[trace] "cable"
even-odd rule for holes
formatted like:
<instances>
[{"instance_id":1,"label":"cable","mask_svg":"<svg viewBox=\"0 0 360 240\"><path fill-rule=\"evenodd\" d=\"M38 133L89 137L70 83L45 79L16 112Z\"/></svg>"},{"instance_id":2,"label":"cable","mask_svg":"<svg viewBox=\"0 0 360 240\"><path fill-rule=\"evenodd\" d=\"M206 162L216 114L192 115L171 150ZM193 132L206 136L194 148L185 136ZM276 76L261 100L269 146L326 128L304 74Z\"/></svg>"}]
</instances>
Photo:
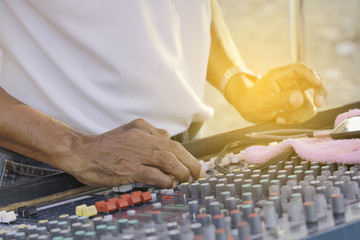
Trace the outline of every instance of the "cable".
<instances>
[{"instance_id":1,"label":"cable","mask_svg":"<svg viewBox=\"0 0 360 240\"><path fill-rule=\"evenodd\" d=\"M282 140L290 138L296 138L317 137L325 137L330 136L332 129L319 130L307 129L279 129L275 130L271 130L256 132L251 133L244 135L250 138L259 138L277 140Z\"/></svg>"}]
</instances>

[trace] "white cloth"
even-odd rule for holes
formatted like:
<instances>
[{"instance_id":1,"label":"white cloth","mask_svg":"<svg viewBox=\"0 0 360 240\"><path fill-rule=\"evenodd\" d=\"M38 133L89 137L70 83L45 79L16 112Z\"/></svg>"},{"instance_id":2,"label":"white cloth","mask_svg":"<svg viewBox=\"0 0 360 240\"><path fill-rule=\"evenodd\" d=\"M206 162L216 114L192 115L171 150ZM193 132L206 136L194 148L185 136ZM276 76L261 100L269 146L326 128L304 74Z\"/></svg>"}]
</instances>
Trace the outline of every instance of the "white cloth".
<instances>
[{"instance_id":1,"label":"white cloth","mask_svg":"<svg viewBox=\"0 0 360 240\"><path fill-rule=\"evenodd\" d=\"M155 126L169 131L172 135L182 132L194 121L205 121L213 115L213 109L204 102L204 86L210 43L210 24L211 16L209 0L51 0L0 0L0 44L3 50L3 61L0 84L9 94L29 105L85 133L102 133L126 123L136 118L143 118Z\"/></svg>"}]
</instances>

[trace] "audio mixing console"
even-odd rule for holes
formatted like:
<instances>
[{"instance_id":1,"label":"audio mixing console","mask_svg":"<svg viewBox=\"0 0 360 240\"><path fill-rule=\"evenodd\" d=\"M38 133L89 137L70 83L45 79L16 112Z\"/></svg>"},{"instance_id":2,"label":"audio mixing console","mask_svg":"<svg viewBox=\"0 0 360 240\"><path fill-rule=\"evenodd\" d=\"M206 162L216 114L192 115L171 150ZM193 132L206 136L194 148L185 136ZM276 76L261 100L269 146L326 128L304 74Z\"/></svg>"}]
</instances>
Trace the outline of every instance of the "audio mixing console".
<instances>
[{"instance_id":1,"label":"audio mixing console","mask_svg":"<svg viewBox=\"0 0 360 240\"><path fill-rule=\"evenodd\" d=\"M28 206L17 205L16 209L3 208L0 214L0 239L4 240L17 239L146 239L185 239L224 240L235 239L262 239L266 240L285 239L360 239L360 196L359 192L360 176L360 165L346 165L330 162L322 164L306 161L295 155L291 149L280 156L263 165L248 165L237 149L229 149L224 155L211 154L201 159L208 170L208 177L189 183L182 183L175 189L161 189L139 184L121 186L109 189L93 189L89 191ZM214 168L215 164L221 167Z\"/></svg>"}]
</instances>

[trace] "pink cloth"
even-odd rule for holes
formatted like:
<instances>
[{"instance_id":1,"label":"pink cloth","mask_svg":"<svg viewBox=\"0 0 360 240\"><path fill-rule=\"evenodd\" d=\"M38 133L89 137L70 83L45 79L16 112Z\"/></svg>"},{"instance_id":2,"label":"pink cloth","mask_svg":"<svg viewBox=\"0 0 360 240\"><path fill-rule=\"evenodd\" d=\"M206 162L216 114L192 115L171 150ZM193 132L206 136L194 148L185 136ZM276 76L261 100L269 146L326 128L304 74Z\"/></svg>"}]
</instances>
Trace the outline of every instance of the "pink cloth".
<instances>
[{"instance_id":1,"label":"pink cloth","mask_svg":"<svg viewBox=\"0 0 360 240\"><path fill-rule=\"evenodd\" d=\"M287 139L274 146L252 146L245 149L245 159L250 163L256 164L263 163L285 151L287 148L292 147L300 157L306 160L317 162L322 162L324 163L329 161L334 162L339 162L349 164L360 163L360 139L350 139L334 140L329 137L325 137L321 138L291 139ZM345 118L360 115L360 109L354 109L339 115L338 116L335 121L335 126L342 122Z\"/></svg>"}]
</instances>

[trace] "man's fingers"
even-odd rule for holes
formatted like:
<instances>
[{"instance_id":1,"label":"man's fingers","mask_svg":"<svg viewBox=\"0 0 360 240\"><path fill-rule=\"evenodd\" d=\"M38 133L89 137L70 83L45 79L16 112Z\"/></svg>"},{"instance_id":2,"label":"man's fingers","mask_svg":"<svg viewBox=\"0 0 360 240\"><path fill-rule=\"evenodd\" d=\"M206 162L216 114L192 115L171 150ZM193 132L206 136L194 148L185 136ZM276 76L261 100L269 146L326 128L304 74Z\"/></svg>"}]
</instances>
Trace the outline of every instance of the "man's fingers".
<instances>
[{"instance_id":1,"label":"man's fingers","mask_svg":"<svg viewBox=\"0 0 360 240\"><path fill-rule=\"evenodd\" d=\"M164 173L158 169L153 167L148 166L140 165L137 170L136 173L136 181L160 187L161 188L172 188L176 187L176 183L175 183L173 178L170 176Z\"/></svg>"},{"instance_id":2,"label":"man's fingers","mask_svg":"<svg viewBox=\"0 0 360 240\"><path fill-rule=\"evenodd\" d=\"M187 151L180 143L173 141L172 140L169 147L179 161L189 170L192 177L196 179L200 178L201 177L205 177L206 175L204 171L202 171L201 165L198 160Z\"/></svg>"},{"instance_id":3,"label":"man's fingers","mask_svg":"<svg viewBox=\"0 0 360 240\"><path fill-rule=\"evenodd\" d=\"M307 80L312 86L318 86L322 84L322 81L319 73L316 71L307 66L303 63L296 63L289 66L291 67L293 72L302 78Z\"/></svg>"},{"instance_id":4,"label":"man's fingers","mask_svg":"<svg viewBox=\"0 0 360 240\"><path fill-rule=\"evenodd\" d=\"M320 86L315 88L314 89L314 102L317 107L322 107L325 101L327 95L327 91L323 85Z\"/></svg>"},{"instance_id":5,"label":"man's fingers","mask_svg":"<svg viewBox=\"0 0 360 240\"><path fill-rule=\"evenodd\" d=\"M147 156L151 156L152 157L145 159L146 163L145 164L158 168L163 172L170 175L174 176L175 178L181 182L186 182L189 180L190 176L190 170L179 161L176 156L172 153L167 151L157 150L148 150L152 152Z\"/></svg>"},{"instance_id":6,"label":"man's fingers","mask_svg":"<svg viewBox=\"0 0 360 240\"><path fill-rule=\"evenodd\" d=\"M196 158L195 158L178 142L154 136L148 135L143 135L141 139L143 149L137 158L138 163L158 168L165 173L173 176L177 179L182 182L188 181L190 176L196 179L206 176L206 174L201 172L201 165Z\"/></svg>"},{"instance_id":7,"label":"man's fingers","mask_svg":"<svg viewBox=\"0 0 360 240\"><path fill-rule=\"evenodd\" d=\"M272 101L275 101L274 105L275 104L279 106L279 110L289 110L294 109L299 107L303 105L304 99L303 94L299 91L286 91L277 94L274 97Z\"/></svg>"},{"instance_id":8,"label":"man's fingers","mask_svg":"<svg viewBox=\"0 0 360 240\"><path fill-rule=\"evenodd\" d=\"M304 102L302 106L298 108L291 110L280 112L276 117L276 123L279 124L287 124L300 123L310 119L316 115L316 109L313 103L309 94L305 93Z\"/></svg>"},{"instance_id":9,"label":"man's fingers","mask_svg":"<svg viewBox=\"0 0 360 240\"><path fill-rule=\"evenodd\" d=\"M322 85L322 80L318 72L310 68L302 63L296 63L283 67L277 68L270 72L274 79L276 79L282 90L300 90L304 91L310 88L318 87Z\"/></svg>"},{"instance_id":10,"label":"man's fingers","mask_svg":"<svg viewBox=\"0 0 360 240\"><path fill-rule=\"evenodd\" d=\"M206 176L205 172L201 171L201 165L197 159L193 156L178 142L161 139L158 146L158 150L159 150L172 153L176 160L178 160L182 165L186 167L190 173L191 176L196 179Z\"/></svg>"},{"instance_id":11,"label":"man's fingers","mask_svg":"<svg viewBox=\"0 0 360 240\"><path fill-rule=\"evenodd\" d=\"M128 124L127 128L147 133L142 135L139 139L139 133L133 134L134 140L143 147L145 153L141 154L138 157L139 162L146 165L159 168L165 173L169 174L175 177L181 182L188 181L190 176L197 179L206 175L204 171L201 172L201 164L178 142L170 140L170 135L165 131L154 127L142 119L136 119ZM146 151L147 148L150 151Z\"/></svg>"}]
</instances>

